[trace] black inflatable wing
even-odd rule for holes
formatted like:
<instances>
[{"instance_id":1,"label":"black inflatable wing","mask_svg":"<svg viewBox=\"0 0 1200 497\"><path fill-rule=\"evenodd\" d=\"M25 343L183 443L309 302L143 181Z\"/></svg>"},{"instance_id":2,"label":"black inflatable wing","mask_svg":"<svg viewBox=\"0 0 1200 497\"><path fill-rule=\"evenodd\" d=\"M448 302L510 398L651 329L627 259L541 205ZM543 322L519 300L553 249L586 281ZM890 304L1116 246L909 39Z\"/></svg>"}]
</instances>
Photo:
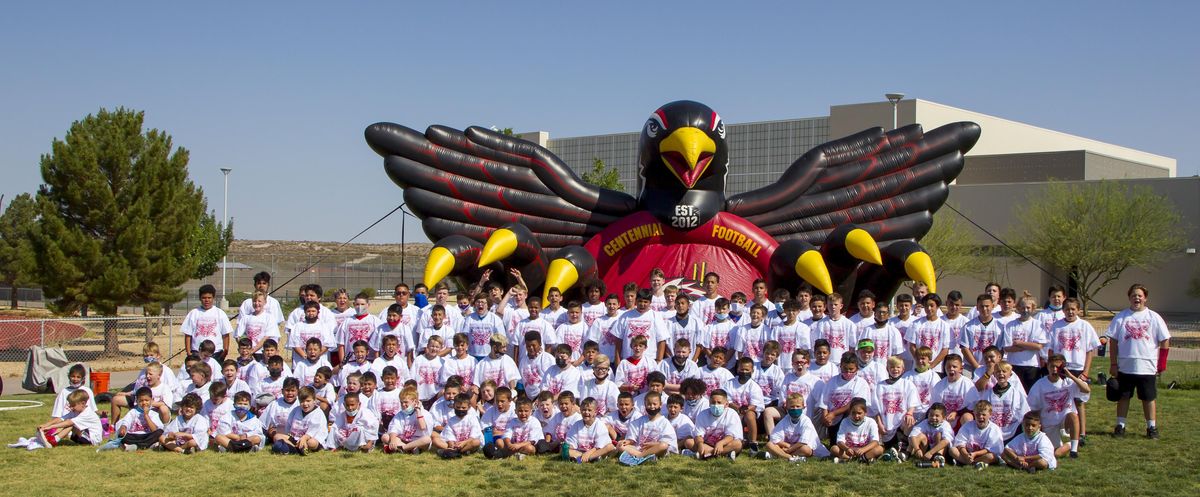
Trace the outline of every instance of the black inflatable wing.
<instances>
[{"instance_id":1,"label":"black inflatable wing","mask_svg":"<svg viewBox=\"0 0 1200 497\"><path fill-rule=\"evenodd\" d=\"M442 126L430 126L424 134L394 123L377 123L365 129L366 140L375 151L385 158L385 169L390 178L404 190L404 199L410 209L423 220L423 229L432 241L460 234L482 244L494 230L512 223L520 223L528 227L543 249L552 249L581 244L612 222L633 212L638 202L628 194L595 187L584 182L565 164L548 150L530 142L477 127L468 127L465 132Z\"/></svg>"},{"instance_id":2,"label":"black inflatable wing","mask_svg":"<svg viewBox=\"0 0 1200 497\"><path fill-rule=\"evenodd\" d=\"M934 212L943 205L948 194L948 185L963 169L963 156L979 138L980 128L976 123L961 122L945 125L924 134L920 125L911 125L888 132L874 128L814 148L795 161L774 184L734 196L727 201L726 210L743 217L762 228L781 242L796 239L819 245L837 226L854 223L867 230L879 243L905 239L918 239L930 229Z\"/></svg>"}]
</instances>

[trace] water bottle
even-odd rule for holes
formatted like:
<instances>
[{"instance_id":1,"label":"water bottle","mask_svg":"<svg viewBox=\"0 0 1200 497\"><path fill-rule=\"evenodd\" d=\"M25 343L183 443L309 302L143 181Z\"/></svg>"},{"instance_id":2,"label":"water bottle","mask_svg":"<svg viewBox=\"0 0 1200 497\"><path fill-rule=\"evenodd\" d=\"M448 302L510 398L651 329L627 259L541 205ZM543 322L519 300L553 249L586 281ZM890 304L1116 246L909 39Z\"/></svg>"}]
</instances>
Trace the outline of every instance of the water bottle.
<instances>
[{"instance_id":1,"label":"water bottle","mask_svg":"<svg viewBox=\"0 0 1200 497\"><path fill-rule=\"evenodd\" d=\"M1097 352L1097 356L1102 357L1106 356L1106 352L1108 339L1106 338L1100 338L1100 345Z\"/></svg>"},{"instance_id":2,"label":"water bottle","mask_svg":"<svg viewBox=\"0 0 1200 497\"><path fill-rule=\"evenodd\" d=\"M494 434L493 427L489 426L489 427L484 428L483 433L484 445L490 445L494 443Z\"/></svg>"},{"instance_id":3,"label":"water bottle","mask_svg":"<svg viewBox=\"0 0 1200 497\"><path fill-rule=\"evenodd\" d=\"M100 412L100 418L102 429L103 437L107 439L111 435L113 431L108 418L108 414L104 412Z\"/></svg>"},{"instance_id":4,"label":"water bottle","mask_svg":"<svg viewBox=\"0 0 1200 497\"><path fill-rule=\"evenodd\" d=\"M570 460L569 445L565 442L560 444L560 457L564 460Z\"/></svg>"},{"instance_id":5,"label":"water bottle","mask_svg":"<svg viewBox=\"0 0 1200 497\"><path fill-rule=\"evenodd\" d=\"M920 460L915 463L916 468L931 468L935 467L934 462L930 461Z\"/></svg>"}]
</instances>

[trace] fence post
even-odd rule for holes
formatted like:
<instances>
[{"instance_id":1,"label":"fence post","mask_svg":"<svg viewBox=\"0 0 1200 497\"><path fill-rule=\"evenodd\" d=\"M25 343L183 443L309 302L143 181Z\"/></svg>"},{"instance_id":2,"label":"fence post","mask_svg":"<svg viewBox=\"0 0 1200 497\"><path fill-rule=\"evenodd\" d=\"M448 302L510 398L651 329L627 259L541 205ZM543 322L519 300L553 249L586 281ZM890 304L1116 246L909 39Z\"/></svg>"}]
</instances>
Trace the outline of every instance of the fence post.
<instances>
[{"instance_id":1,"label":"fence post","mask_svg":"<svg viewBox=\"0 0 1200 497\"><path fill-rule=\"evenodd\" d=\"M46 320L41 318L40 323L40 346L44 348L45 346L45 324Z\"/></svg>"},{"instance_id":2,"label":"fence post","mask_svg":"<svg viewBox=\"0 0 1200 497\"><path fill-rule=\"evenodd\" d=\"M162 356L167 356L167 365L169 366L172 359L174 355L173 344L173 316L169 315L167 317L168 322L167 341L167 353L159 355Z\"/></svg>"}]
</instances>

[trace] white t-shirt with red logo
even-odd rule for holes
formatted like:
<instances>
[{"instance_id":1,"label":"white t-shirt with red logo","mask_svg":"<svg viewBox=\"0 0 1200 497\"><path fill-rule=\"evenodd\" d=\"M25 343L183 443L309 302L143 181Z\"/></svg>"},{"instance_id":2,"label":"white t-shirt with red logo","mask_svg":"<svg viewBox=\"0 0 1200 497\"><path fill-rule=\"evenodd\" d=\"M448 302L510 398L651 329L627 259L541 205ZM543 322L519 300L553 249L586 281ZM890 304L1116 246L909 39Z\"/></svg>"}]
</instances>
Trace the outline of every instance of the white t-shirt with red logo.
<instances>
[{"instance_id":1,"label":"white t-shirt with red logo","mask_svg":"<svg viewBox=\"0 0 1200 497\"><path fill-rule=\"evenodd\" d=\"M1131 309L1124 309L1111 321L1106 334L1117 346L1119 372L1140 375L1152 375L1157 373L1159 343L1171 338L1165 322L1161 316L1148 308L1134 313Z\"/></svg>"},{"instance_id":2,"label":"white t-shirt with red logo","mask_svg":"<svg viewBox=\"0 0 1200 497\"><path fill-rule=\"evenodd\" d=\"M1071 370L1079 370L1083 369L1089 353L1099 348L1099 337L1091 324L1084 320L1078 318L1071 322L1060 320L1053 324L1048 336L1049 342L1046 348L1050 351L1063 355L1066 360L1066 367Z\"/></svg>"},{"instance_id":3,"label":"white t-shirt with red logo","mask_svg":"<svg viewBox=\"0 0 1200 497\"><path fill-rule=\"evenodd\" d=\"M181 333L192 338L191 343L191 352L198 352L201 343L206 340L212 341L216 347L215 353L224 350L222 337L233 333L228 317L223 310L213 307L206 310L199 308L194 308L188 313L180 327Z\"/></svg>"}]
</instances>

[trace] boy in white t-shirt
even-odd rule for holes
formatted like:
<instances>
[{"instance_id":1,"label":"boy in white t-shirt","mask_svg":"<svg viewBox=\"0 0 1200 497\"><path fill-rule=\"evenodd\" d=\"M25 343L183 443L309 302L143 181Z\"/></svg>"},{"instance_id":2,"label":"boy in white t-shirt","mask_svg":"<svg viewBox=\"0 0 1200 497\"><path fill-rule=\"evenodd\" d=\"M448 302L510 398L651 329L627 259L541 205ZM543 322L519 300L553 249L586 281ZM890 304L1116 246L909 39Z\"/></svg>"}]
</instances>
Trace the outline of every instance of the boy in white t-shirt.
<instances>
[{"instance_id":1,"label":"boy in white t-shirt","mask_svg":"<svg viewBox=\"0 0 1200 497\"><path fill-rule=\"evenodd\" d=\"M888 377L875 384L874 413L881 432L881 440L885 449L884 460L893 460L901 462L907 452L905 446L912 428L917 423L914 414L916 407L920 402L915 388L909 380L902 378L904 371L904 361L896 355L887 359L886 368Z\"/></svg>"},{"instance_id":2,"label":"boy in white t-shirt","mask_svg":"<svg viewBox=\"0 0 1200 497\"><path fill-rule=\"evenodd\" d=\"M230 336L233 332L229 319L223 310L213 306L216 292L214 285L206 284L199 288L199 297L201 305L189 312L180 326L180 330L184 337L184 350L191 352L198 352L200 343L205 340L211 340L217 348L216 351L223 357L223 352L229 348Z\"/></svg>"},{"instance_id":3,"label":"boy in white t-shirt","mask_svg":"<svg viewBox=\"0 0 1200 497\"><path fill-rule=\"evenodd\" d=\"M470 408L471 396L465 393L461 393L454 398L453 413L447 419L441 432L434 432L432 436L432 446L437 449L438 456L444 459L454 459L478 450L482 445L482 430L478 416L475 410Z\"/></svg>"},{"instance_id":4,"label":"boy in white t-shirt","mask_svg":"<svg viewBox=\"0 0 1200 497\"><path fill-rule=\"evenodd\" d=\"M570 426L562 443L567 449L567 456L576 463L595 462L616 450L611 438L609 430L605 423L599 420L596 413L596 400L588 397L580 404L580 412L575 416L579 419Z\"/></svg>"},{"instance_id":5,"label":"boy in white t-shirt","mask_svg":"<svg viewBox=\"0 0 1200 497\"><path fill-rule=\"evenodd\" d=\"M1060 353L1049 356L1047 363L1048 374L1036 382L1029 392L1028 403L1031 411L1038 411L1043 421L1043 430L1049 437L1055 448L1056 457L1061 457L1068 454L1073 459L1078 457L1079 433L1079 420L1074 403L1074 399L1084 394L1090 393L1090 385L1067 369L1065 359ZM1061 432L1063 428L1067 430L1071 439L1069 448L1061 444Z\"/></svg>"},{"instance_id":6,"label":"boy in white t-shirt","mask_svg":"<svg viewBox=\"0 0 1200 497\"><path fill-rule=\"evenodd\" d=\"M662 398L656 395L646 397L644 407L645 415L635 420L630 424L627 436L616 444L618 450L622 451L619 463L631 466L639 465L645 462L652 462L668 454L677 450L678 444L675 430L672 424L662 414Z\"/></svg>"},{"instance_id":7,"label":"boy in white t-shirt","mask_svg":"<svg viewBox=\"0 0 1200 497\"><path fill-rule=\"evenodd\" d=\"M1052 324L1048 337L1047 354L1062 354L1066 360L1066 368L1087 383L1092 362L1100 345L1098 335L1089 322L1079 318L1080 304L1077 298L1069 298L1062 302L1063 319ZM1086 415L1086 404L1091 396L1087 394L1082 394L1074 400L1079 417L1081 445L1086 439L1087 430Z\"/></svg>"},{"instance_id":8,"label":"boy in white t-shirt","mask_svg":"<svg viewBox=\"0 0 1200 497\"><path fill-rule=\"evenodd\" d=\"M419 399L423 404L429 400L430 404L437 396L439 388L439 374L443 366L443 358L441 354L443 347L443 337L435 335L428 338L425 348L425 353L417 357L414 361L411 372L417 384Z\"/></svg>"},{"instance_id":9,"label":"boy in white t-shirt","mask_svg":"<svg viewBox=\"0 0 1200 497\"><path fill-rule=\"evenodd\" d=\"M352 452L359 452L368 453L373 449L379 436L380 421L371 410L362 407L360 397L357 393L348 393L342 398L343 408L333 415L331 426L323 446L334 451L343 449Z\"/></svg>"},{"instance_id":10,"label":"boy in white t-shirt","mask_svg":"<svg viewBox=\"0 0 1200 497\"><path fill-rule=\"evenodd\" d=\"M526 397L520 397L515 402L515 416L507 420L505 424L494 428L493 433L495 440L491 450L485 447L484 451L486 456L490 458L506 458L516 453L518 459L524 459L525 455L546 454L553 452L554 448L545 438L541 423L532 416L533 410L533 401Z\"/></svg>"},{"instance_id":11,"label":"boy in white t-shirt","mask_svg":"<svg viewBox=\"0 0 1200 497\"><path fill-rule=\"evenodd\" d=\"M785 459L792 462L803 462L809 457L827 457L829 453L825 446L821 443L811 419L804 415L805 399L803 394L796 392L787 395L786 408L787 415L782 417L771 431L764 457Z\"/></svg>"},{"instance_id":12,"label":"boy in white t-shirt","mask_svg":"<svg viewBox=\"0 0 1200 497\"><path fill-rule=\"evenodd\" d=\"M1156 425L1156 375L1166 370L1170 335L1164 320L1154 311L1147 308L1148 289L1140 284L1134 284L1127 292L1131 307L1117 314L1109 325L1106 335L1111 349L1109 353L1110 360L1109 375L1117 378L1120 390L1120 399L1117 406L1115 436L1125 436L1125 422L1130 402L1135 390L1142 403L1149 438L1157 439L1159 435Z\"/></svg>"},{"instance_id":13,"label":"boy in white t-shirt","mask_svg":"<svg viewBox=\"0 0 1200 497\"><path fill-rule=\"evenodd\" d=\"M118 421L116 435L113 440L101 447L98 451L123 447L127 451L148 449L158 442L165 424L162 420L158 410L153 408L153 393L150 387L141 387L134 392L136 402L133 409Z\"/></svg>"},{"instance_id":14,"label":"boy in white t-shirt","mask_svg":"<svg viewBox=\"0 0 1200 497\"><path fill-rule=\"evenodd\" d=\"M379 343L378 333L381 324L378 317L369 312L369 297L365 294L359 293L354 300L353 314L343 319L336 329L335 334L338 345L338 357L345 361L357 341L364 341L369 345ZM372 352L378 353L378 349Z\"/></svg>"},{"instance_id":15,"label":"boy in white t-shirt","mask_svg":"<svg viewBox=\"0 0 1200 497\"><path fill-rule=\"evenodd\" d=\"M242 305L238 317L238 323L234 335L238 339L245 338L249 340L251 352L259 352L266 339L274 339L278 341L280 335L278 326L283 320L277 301L265 293L256 291L253 296L245 301ZM274 313L269 306L268 299L275 303Z\"/></svg>"},{"instance_id":16,"label":"boy in white t-shirt","mask_svg":"<svg viewBox=\"0 0 1200 497\"><path fill-rule=\"evenodd\" d=\"M1041 430L1041 424L1040 415L1035 411L1030 411L1025 414L1022 421L1022 431L1008 443L1002 454L1003 460L1011 467L1035 473L1039 470L1054 470L1057 466L1057 459L1054 454L1054 449L1049 439Z\"/></svg>"},{"instance_id":17,"label":"boy in white t-shirt","mask_svg":"<svg viewBox=\"0 0 1200 497\"><path fill-rule=\"evenodd\" d=\"M629 356L621 361L615 372L614 378L622 392L639 393L644 389L648 375L657 369L657 364L652 357L645 354L648 343L647 337L643 335L637 335L630 340L631 352Z\"/></svg>"},{"instance_id":18,"label":"boy in white t-shirt","mask_svg":"<svg viewBox=\"0 0 1200 497\"><path fill-rule=\"evenodd\" d=\"M417 454L424 450L429 449L432 443L433 421L430 414L423 408L420 402L418 389L407 387L400 393L401 409L393 418L386 431L380 439L384 452L389 454L399 451L405 453Z\"/></svg>"},{"instance_id":19,"label":"boy in white t-shirt","mask_svg":"<svg viewBox=\"0 0 1200 497\"><path fill-rule=\"evenodd\" d=\"M274 443L271 451L278 454L298 454L302 456L321 449L323 443L328 437L328 421L323 411L317 407L315 391L310 387L301 387L298 394L299 406L291 411L284 427L274 435Z\"/></svg>"},{"instance_id":20,"label":"boy in white t-shirt","mask_svg":"<svg viewBox=\"0 0 1200 497\"><path fill-rule=\"evenodd\" d=\"M62 415L54 417L48 421L38 426L35 435L29 438L20 438L17 443L8 446L12 448L24 448L31 450L56 447L62 439L68 439L80 445L98 445L102 442L104 437L102 425L95 408L89 406L90 394L82 389L76 389L66 396L67 411Z\"/></svg>"},{"instance_id":21,"label":"boy in white t-shirt","mask_svg":"<svg viewBox=\"0 0 1200 497\"><path fill-rule=\"evenodd\" d=\"M1028 389L1036 382L1040 374L1040 355L1048 341L1040 323L1032 317L1036 300L1031 295L1026 295L1021 298L1016 307L1019 317L1006 324L1004 328L1004 339L1006 356L1005 360L1013 365L1014 374L1020 379L1023 386Z\"/></svg>"},{"instance_id":22,"label":"boy in white t-shirt","mask_svg":"<svg viewBox=\"0 0 1200 497\"><path fill-rule=\"evenodd\" d=\"M909 441L911 454L918 464L928 463L930 467L943 467L946 462L946 457L953 442L954 433L951 423L945 421L946 407L940 403L933 403L928 409L924 420L913 427L909 437Z\"/></svg>"},{"instance_id":23,"label":"boy in white t-shirt","mask_svg":"<svg viewBox=\"0 0 1200 497\"><path fill-rule=\"evenodd\" d=\"M238 392L234 397L234 408L228 423L230 431L218 435L215 439L218 446L229 452L247 452L260 450L264 445L264 428L260 419L254 415L251 409L251 394L247 392Z\"/></svg>"},{"instance_id":24,"label":"boy in white t-shirt","mask_svg":"<svg viewBox=\"0 0 1200 497\"><path fill-rule=\"evenodd\" d=\"M206 450L209 442L209 420L199 413L203 402L200 396L195 393L189 393L180 401L179 415L164 427L164 432L159 441L164 450L180 453L187 453Z\"/></svg>"},{"instance_id":25,"label":"boy in white t-shirt","mask_svg":"<svg viewBox=\"0 0 1200 497\"><path fill-rule=\"evenodd\" d=\"M985 400L979 400L973 408L974 415L973 422L965 422L956 433L953 446L949 451L958 464L966 466L973 465L978 471L987 468L989 464L996 464L1004 448L1001 430L997 425L989 422L991 414L991 404Z\"/></svg>"},{"instance_id":26,"label":"boy in white t-shirt","mask_svg":"<svg viewBox=\"0 0 1200 497\"><path fill-rule=\"evenodd\" d=\"M949 353L958 351L958 344L951 342L951 336L950 325L938 316L941 299L937 294L932 293L924 296L923 307L925 311L924 315L913 322L905 334L905 340L910 356L914 353L917 347L924 346L929 347L934 353L931 367L938 368Z\"/></svg>"},{"instance_id":27,"label":"boy in white t-shirt","mask_svg":"<svg viewBox=\"0 0 1200 497\"><path fill-rule=\"evenodd\" d=\"M869 463L880 457L884 451L879 438L879 429L874 419L867 416L868 404L866 399L857 397L851 400L848 405L847 419L842 422L838 428L836 443L830 450L835 464L857 460L864 463Z\"/></svg>"},{"instance_id":28,"label":"boy in white t-shirt","mask_svg":"<svg viewBox=\"0 0 1200 497\"><path fill-rule=\"evenodd\" d=\"M695 421L694 442L698 459L708 459L725 456L734 459L743 446L743 427L736 409L728 407L729 395L722 389L716 389L709 396L709 408L699 413Z\"/></svg>"}]
</instances>

